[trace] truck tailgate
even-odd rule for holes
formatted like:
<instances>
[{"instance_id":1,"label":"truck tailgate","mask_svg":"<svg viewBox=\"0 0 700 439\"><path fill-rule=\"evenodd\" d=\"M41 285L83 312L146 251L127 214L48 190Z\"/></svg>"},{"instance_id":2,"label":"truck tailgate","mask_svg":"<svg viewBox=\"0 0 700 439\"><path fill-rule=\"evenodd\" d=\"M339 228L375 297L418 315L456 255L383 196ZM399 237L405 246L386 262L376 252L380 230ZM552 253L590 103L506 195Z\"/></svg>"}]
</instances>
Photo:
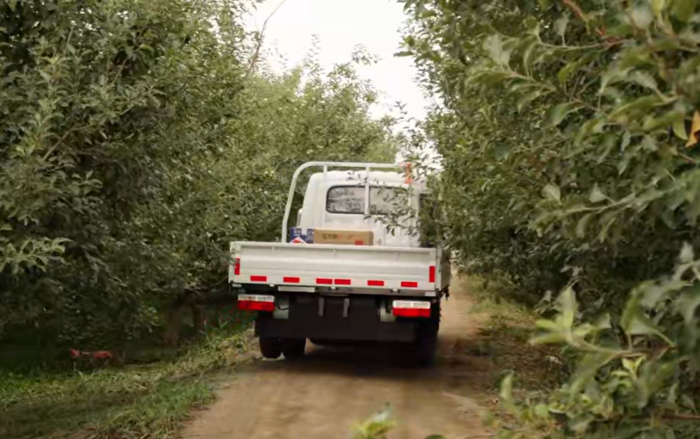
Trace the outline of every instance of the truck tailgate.
<instances>
[{"instance_id":1,"label":"truck tailgate","mask_svg":"<svg viewBox=\"0 0 700 439\"><path fill-rule=\"evenodd\" d=\"M231 249L235 262L231 265L229 275L230 281L239 284L258 284L282 286L325 287L336 287L350 292L354 290L398 290L402 292L430 292L441 289L441 285L449 283L449 270L439 264L438 250L430 248L401 248L335 245L270 243L256 242L232 242Z\"/></svg>"}]
</instances>

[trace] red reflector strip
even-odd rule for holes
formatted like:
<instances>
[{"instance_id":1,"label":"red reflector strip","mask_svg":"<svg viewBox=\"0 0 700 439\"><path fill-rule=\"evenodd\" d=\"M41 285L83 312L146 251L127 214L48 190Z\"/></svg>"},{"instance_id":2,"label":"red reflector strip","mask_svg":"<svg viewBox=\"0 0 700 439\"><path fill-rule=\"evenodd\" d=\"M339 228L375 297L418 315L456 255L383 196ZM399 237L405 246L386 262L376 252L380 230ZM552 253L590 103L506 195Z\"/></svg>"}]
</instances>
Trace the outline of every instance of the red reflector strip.
<instances>
[{"instance_id":1,"label":"red reflector strip","mask_svg":"<svg viewBox=\"0 0 700 439\"><path fill-rule=\"evenodd\" d=\"M243 294L238 296L238 309L250 311L258 311L273 312L275 308L274 296L268 295L251 295Z\"/></svg>"},{"instance_id":2,"label":"red reflector strip","mask_svg":"<svg viewBox=\"0 0 700 439\"><path fill-rule=\"evenodd\" d=\"M283 277L283 282L286 283L300 283L300 278L298 277Z\"/></svg>"},{"instance_id":3,"label":"red reflector strip","mask_svg":"<svg viewBox=\"0 0 700 439\"><path fill-rule=\"evenodd\" d=\"M429 269L429 281L430 283L434 283L436 280L436 267L434 266L430 266Z\"/></svg>"},{"instance_id":4,"label":"red reflector strip","mask_svg":"<svg viewBox=\"0 0 700 439\"><path fill-rule=\"evenodd\" d=\"M234 263L234 275L240 275L240 258L235 258Z\"/></svg>"},{"instance_id":5,"label":"red reflector strip","mask_svg":"<svg viewBox=\"0 0 700 439\"><path fill-rule=\"evenodd\" d=\"M337 285L351 285L351 280L349 279L335 279L334 283Z\"/></svg>"},{"instance_id":6,"label":"red reflector strip","mask_svg":"<svg viewBox=\"0 0 700 439\"><path fill-rule=\"evenodd\" d=\"M420 309L416 308L412 309L408 308L407 309L397 308L393 308L393 315L397 317L416 318L430 318L430 309Z\"/></svg>"},{"instance_id":7,"label":"red reflector strip","mask_svg":"<svg viewBox=\"0 0 700 439\"><path fill-rule=\"evenodd\" d=\"M367 283L368 286L378 286L382 287L385 286L385 282L382 280L368 280Z\"/></svg>"},{"instance_id":8,"label":"red reflector strip","mask_svg":"<svg viewBox=\"0 0 700 439\"><path fill-rule=\"evenodd\" d=\"M330 285L332 285L333 281L332 279L328 278L317 278L316 281L317 284Z\"/></svg>"},{"instance_id":9,"label":"red reflector strip","mask_svg":"<svg viewBox=\"0 0 700 439\"><path fill-rule=\"evenodd\" d=\"M392 308L392 314L397 317L430 317L431 313L430 302L424 301L393 301Z\"/></svg>"},{"instance_id":10,"label":"red reflector strip","mask_svg":"<svg viewBox=\"0 0 700 439\"><path fill-rule=\"evenodd\" d=\"M402 281L401 283L401 287L408 288L418 288L418 282L408 281Z\"/></svg>"},{"instance_id":11,"label":"red reflector strip","mask_svg":"<svg viewBox=\"0 0 700 439\"><path fill-rule=\"evenodd\" d=\"M267 276L259 276L253 275L251 276L250 277L250 281L253 282L267 282Z\"/></svg>"},{"instance_id":12,"label":"red reflector strip","mask_svg":"<svg viewBox=\"0 0 700 439\"><path fill-rule=\"evenodd\" d=\"M242 301L238 300L238 310L254 311L273 312L275 308L275 304L272 302L264 302L246 301Z\"/></svg>"}]
</instances>

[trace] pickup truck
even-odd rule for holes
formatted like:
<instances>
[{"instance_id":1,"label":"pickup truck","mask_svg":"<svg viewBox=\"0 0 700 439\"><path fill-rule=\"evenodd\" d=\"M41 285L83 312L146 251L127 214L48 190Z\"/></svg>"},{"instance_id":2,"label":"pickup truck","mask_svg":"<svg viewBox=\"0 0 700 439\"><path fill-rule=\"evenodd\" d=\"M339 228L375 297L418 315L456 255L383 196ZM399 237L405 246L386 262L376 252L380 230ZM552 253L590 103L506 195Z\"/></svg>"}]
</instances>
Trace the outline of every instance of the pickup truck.
<instances>
[{"instance_id":1,"label":"pickup truck","mask_svg":"<svg viewBox=\"0 0 700 439\"><path fill-rule=\"evenodd\" d=\"M304 356L307 338L318 345L363 342L395 342L410 347L421 364L429 365L433 361L439 327L441 298L449 294L450 274L450 256L440 247L429 247L417 233L417 215L405 214L425 208L427 191L425 182L393 164L310 162L297 169L292 180L282 225L281 242L232 242L229 280L237 295L239 309L257 312L255 331L263 357L294 359ZM288 225L297 183L302 172L314 167L321 171L310 176L291 242L288 242ZM390 227L387 217L399 218L399 227ZM332 241L339 237L345 241Z\"/></svg>"}]
</instances>

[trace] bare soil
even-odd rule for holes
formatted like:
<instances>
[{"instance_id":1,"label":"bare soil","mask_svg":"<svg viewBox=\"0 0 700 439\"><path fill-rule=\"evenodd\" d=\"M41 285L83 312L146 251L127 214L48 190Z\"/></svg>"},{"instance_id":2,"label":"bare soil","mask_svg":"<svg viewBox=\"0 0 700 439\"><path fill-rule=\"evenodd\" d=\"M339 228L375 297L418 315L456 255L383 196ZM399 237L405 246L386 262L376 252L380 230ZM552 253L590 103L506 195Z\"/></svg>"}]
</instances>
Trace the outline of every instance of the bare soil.
<instances>
[{"instance_id":1,"label":"bare soil","mask_svg":"<svg viewBox=\"0 0 700 439\"><path fill-rule=\"evenodd\" d=\"M218 401L205 410L198 413L182 433L182 438L227 439L303 438L308 439L352 438L352 428L389 403L393 409L393 418L398 424L388 437L400 439L423 439L430 435L440 434L449 439L491 437L481 422L482 404L488 398L483 391L491 378L493 365L489 357L475 354L476 339L485 317L468 312L473 305L462 281L455 285L449 301L443 303L443 316L439 339L438 358L435 367L424 369L409 366L405 357L386 347L343 348L333 347L317 347L308 342L306 358L297 362L257 360L240 369L234 380L218 391Z\"/></svg>"}]
</instances>

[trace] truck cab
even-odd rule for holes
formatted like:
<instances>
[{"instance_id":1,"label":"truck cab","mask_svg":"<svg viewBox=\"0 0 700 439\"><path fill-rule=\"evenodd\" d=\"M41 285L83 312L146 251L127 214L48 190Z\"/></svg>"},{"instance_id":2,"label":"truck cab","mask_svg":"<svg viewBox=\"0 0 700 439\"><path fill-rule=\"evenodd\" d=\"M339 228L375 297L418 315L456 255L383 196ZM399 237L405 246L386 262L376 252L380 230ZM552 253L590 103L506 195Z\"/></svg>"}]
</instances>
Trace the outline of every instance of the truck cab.
<instances>
[{"instance_id":1,"label":"truck cab","mask_svg":"<svg viewBox=\"0 0 700 439\"><path fill-rule=\"evenodd\" d=\"M416 215L406 215L400 219L400 227L389 228L387 218L395 215L402 207L407 212L418 212L421 196L425 196L427 192L424 183L411 180L399 172L374 171L328 171L324 173L315 173L310 177L305 193L302 210L298 218L297 226L303 230L316 229L362 230L372 231L373 239L372 245L380 247L420 247L420 236L416 233L417 223Z\"/></svg>"},{"instance_id":2,"label":"truck cab","mask_svg":"<svg viewBox=\"0 0 700 439\"><path fill-rule=\"evenodd\" d=\"M441 298L449 292L450 272L449 256L441 247L429 247L421 237L417 218L427 191L425 183L393 164L312 162L299 167L292 180L281 232L281 242L231 242L232 262L228 277L238 294L238 309L258 312L255 327L263 357L293 359L304 355L307 338L316 344L364 342L398 342L414 350L422 364L432 362L439 326ZM303 170L314 167L321 169L309 177L295 227L288 227L298 180Z\"/></svg>"}]
</instances>

